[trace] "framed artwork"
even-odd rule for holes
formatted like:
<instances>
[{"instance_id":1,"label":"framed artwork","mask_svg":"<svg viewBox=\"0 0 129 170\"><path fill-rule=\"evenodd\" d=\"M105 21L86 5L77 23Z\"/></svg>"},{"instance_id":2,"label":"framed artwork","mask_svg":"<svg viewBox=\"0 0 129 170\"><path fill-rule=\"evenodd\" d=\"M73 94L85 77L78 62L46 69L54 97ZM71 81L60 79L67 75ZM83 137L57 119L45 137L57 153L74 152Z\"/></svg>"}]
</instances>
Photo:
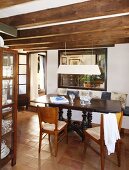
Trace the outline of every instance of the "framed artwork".
<instances>
[{"instance_id":1,"label":"framed artwork","mask_svg":"<svg viewBox=\"0 0 129 170\"><path fill-rule=\"evenodd\" d=\"M72 65L79 65L80 63L80 59L69 59L69 64Z\"/></svg>"},{"instance_id":2,"label":"framed artwork","mask_svg":"<svg viewBox=\"0 0 129 170\"><path fill-rule=\"evenodd\" d=\"M67 65L67 57L61 57L61 64L63 65Z\"/></svg>"}]
</instances>

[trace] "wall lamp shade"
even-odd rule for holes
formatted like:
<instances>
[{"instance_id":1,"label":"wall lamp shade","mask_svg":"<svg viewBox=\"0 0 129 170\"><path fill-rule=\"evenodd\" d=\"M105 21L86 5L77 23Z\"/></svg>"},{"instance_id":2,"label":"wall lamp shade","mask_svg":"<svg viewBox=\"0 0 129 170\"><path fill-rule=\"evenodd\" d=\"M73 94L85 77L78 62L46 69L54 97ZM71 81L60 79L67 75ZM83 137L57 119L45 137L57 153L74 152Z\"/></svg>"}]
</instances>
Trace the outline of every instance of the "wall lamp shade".
<instances>
[{"instance_id":1,"label":"wall lamp shade","mask_svg":"<svg viewBox=\"0 0 129 170\"><path fill-rule=\"evenodd\" d=\"M101 73L98 65L60 65L57 71L58 74L79 74L94 75L100 75Z\"/></svg>"},{"instance_id":2,"label":"wall lamp shade","mask_svg":"<svg viewBox=\"0 0 129 170\"><path fill-rule=\"evenodd\" d=\"M2 32L2 33L16 37L17 35L17 29L15 28L0 22L0 32Z\"/></svg>"},{"instance_id":3,"label":"wall lamp shade","mask_svg":"<svg viewBox=\"0 0 129 170\"><path fill-rule=\"evenodd\" d=\"M0 47L4 47L4 41L2 37L0 35Z\"/></svg>"}]
</instances>

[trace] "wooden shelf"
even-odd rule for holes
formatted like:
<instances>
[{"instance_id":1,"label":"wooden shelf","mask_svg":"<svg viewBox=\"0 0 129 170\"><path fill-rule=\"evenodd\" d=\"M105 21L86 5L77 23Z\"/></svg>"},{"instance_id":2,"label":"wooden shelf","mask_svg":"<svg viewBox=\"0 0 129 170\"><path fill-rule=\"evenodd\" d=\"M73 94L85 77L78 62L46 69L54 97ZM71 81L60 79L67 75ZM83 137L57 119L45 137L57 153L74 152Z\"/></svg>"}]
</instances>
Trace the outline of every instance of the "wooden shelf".
<instances>
[{"instance_id":1,"label":"wooden shelf","mask_svg":"<svg viewBox=\"0 0 129 170\"><path fill-rule=\"evenodd\" d=\"M3 80L12 80L14 78L12 77L3 77Z\"/></svg>"}]
</instances>

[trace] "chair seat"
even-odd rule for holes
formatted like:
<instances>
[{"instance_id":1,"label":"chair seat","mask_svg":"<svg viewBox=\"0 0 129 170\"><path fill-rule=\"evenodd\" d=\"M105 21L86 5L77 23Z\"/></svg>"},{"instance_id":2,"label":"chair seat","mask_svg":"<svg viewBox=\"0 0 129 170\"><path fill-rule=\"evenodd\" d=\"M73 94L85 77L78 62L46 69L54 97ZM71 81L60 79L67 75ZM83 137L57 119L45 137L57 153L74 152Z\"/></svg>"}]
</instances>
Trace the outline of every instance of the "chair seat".
<instances>
[{"instance_id":1,"label":"chair seat","mask_svg":"<svg viewBox=\"0 0 129 170\"><path fill-rule=\"evenodd\" d=\"M96 139L99 140L100 138L100 126L97 127L89 128L85 131Z\"/></svg>"},{"instance_id":2,"label":"chair seat","mask_svg":"<svg viewBox=\"0 0 129 170\"><path fill-rule=\"evenodd\" d=\"M55 124L45 123L43 121L42 125L44 130L54 131L55 129ZM64 121L58 121L58 125L57 129L60 131L67 123Z\"/></svg>"}]
</instances>

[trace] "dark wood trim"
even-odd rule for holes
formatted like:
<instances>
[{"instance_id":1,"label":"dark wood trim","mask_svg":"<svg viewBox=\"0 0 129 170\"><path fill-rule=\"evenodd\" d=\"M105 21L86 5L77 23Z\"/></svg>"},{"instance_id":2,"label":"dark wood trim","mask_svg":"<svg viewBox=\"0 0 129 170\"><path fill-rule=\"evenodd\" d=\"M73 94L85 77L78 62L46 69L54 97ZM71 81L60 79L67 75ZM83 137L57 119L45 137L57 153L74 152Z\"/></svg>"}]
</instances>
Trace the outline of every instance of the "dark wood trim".
<instances>
[{"instance_id":1,"label":"dark wood trim","mask_svg":"<svg viewBox=\"0 0 129 170\"><path fill-rule=\"evenodd\" d=\"M30 72L29 59L29 53L27 53L27 93L29 102L28 100L29 103L30 101Z\"/></svg>"}]
</instances>

